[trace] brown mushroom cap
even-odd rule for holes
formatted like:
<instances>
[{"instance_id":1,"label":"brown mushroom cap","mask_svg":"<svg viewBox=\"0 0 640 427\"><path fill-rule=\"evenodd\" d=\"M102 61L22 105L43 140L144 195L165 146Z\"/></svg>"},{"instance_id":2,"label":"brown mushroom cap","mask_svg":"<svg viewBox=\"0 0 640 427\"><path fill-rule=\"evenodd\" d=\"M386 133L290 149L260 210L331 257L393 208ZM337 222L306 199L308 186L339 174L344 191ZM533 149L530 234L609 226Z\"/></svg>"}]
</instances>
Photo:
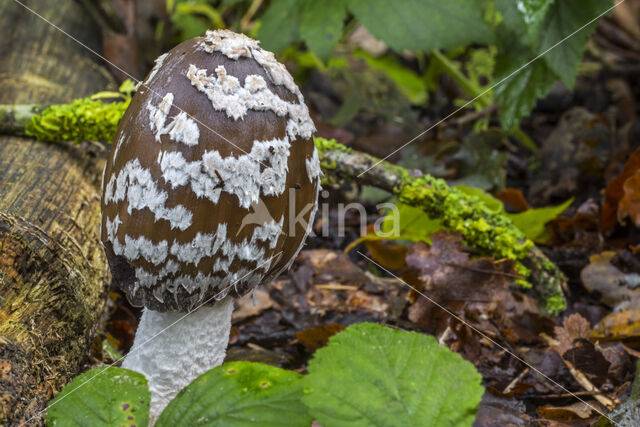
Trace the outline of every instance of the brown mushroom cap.
<instances>
[{"instance_id":1,"label":"brown mushroom cap","mask_svg":"<svg viewBox=\"0 0 640 427\"><path fill-rule=\"evenodd\" d=\"M103 178L101 234L115 284L123 289L131 303L158 311L188 311L203 303L213 304L227 295L240 296L256 286L272 279L289 267L305 240L316 210L321 174L316 150L311 139L314 128L301 93L282 64L250 38L225 30L218 30L180 44L156 61L156 65L134 97L119 126Z\"/></svg>"}]
</instances>

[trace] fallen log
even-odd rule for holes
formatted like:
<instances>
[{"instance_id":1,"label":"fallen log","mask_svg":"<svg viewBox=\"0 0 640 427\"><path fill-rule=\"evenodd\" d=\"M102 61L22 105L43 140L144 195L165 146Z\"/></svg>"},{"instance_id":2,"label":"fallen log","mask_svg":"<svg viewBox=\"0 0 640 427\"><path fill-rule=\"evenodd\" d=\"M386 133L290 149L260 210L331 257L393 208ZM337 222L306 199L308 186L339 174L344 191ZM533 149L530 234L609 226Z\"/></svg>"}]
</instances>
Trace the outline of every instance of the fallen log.
<instances>
[{"instance_id":1,"label":"fallen log","mask_svg":"<svg viewBox=\"0 0 640 427\"><path fill-rule=\"evenodd\" d=\"M80 372L88 360L89 350L104 307L107 278L106 264L98 235L100 219L99 197L100 175L105 155L98 148L38 142L34 139L0 135L0 425L42 425L47 403L64 385ZM0 28L4 29L0 43L0 104L30 103L62 103L109 88L115 89L115 83L93 54L14 1L0 3ZM41 0L28 2L28 6L97 51L101 50L100 35L79 1L49 2Z\"/></svg>"}]
</instances>

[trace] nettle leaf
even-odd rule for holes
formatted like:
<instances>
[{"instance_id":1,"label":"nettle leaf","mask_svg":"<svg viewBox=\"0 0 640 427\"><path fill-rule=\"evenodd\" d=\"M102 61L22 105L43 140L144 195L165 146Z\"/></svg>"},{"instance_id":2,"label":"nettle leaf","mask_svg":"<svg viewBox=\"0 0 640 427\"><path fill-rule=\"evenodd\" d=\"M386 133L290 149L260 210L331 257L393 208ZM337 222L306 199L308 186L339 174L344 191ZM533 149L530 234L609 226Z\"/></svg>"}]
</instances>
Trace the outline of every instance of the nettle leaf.
<instances>
[{"instance_id":1,"label":"nettle leaf","mask_svg":"<svg viewBox=\"0 0 640 427\"><path fill-rule=\"evenodd\" d=\"M258 38L261 42L261 46L265 49L270 51L279 52L299 39L299 28L300 16L307 1L293 0L273 0L262 18L258 33Z\"/></svg>"},{"instance_id":2,"label":"nettle leaf","mask_svg":"<svg viewBox=\"0 0 640 427\"><path fill-rule=\"evenodd\" d=\"M163 412L156 423L156 427L173 427L178 425L245 426L251 424L257 424L261 426L301 425L311 425L312 419L301 400L302 390L301 375L295 372L263 364L247 362L230 362L214 368L196 379L173 399Z\"/></svg>"},{"instance_id":3,"label":"nettle leaf","mask_svg":"<svg viewBox=\"0 0 640 427\"><path fill-rule=\"evenodd\" d=\"M532 209L527 210L523 212L515 214L506 214L511 219L512 223L530 239L534 241L543 241L548 239L548 235L545 224L557 217L573 203L573 198L557 206Z\"/></svg>"},{"instance_id":4,"label":"nettle leaf","mask_svg":"<svg viewBox=\"0 0 640 427\"><path fill-rule=\"evenodd\" d=\"M571 89L574 85L578 67L588 39L597 24L597 20L574 34L578 30L588 23L596 18L612 6L611 0L556 0L547 13L546 18L540 27L539 38L535 46L538 53L542 53L567 37L561 44L545 53L543 57L550 69Z\"/></svg>"},{"instance_id":5,"label":"nettle leaf","mask_svg":"<svg viewBox=\"0 0 640 427\"><path fill-rule=\"evenodd\" d=\"M378 324L360 323L351 326L330 338L329 345L317 351L308 366L309 374L303 380L305 387L304 403L310 408L311 414L322 426L365 426L374 425L397 426L417 425L424 426L470 426L475 418L476 408L482 396L481 377L472 364L464 360L461 356L438 344L434 337L416 333L392 329Z\"/></svg>"},{"instance_id":6,"label":"nettle leaf","mask_svg":"<svg viewBox=\"0 0 640 427\"><path fill-rule=\"evenodd\" d=\"M341 36L344 25L344 20L347 14L346 6L344 0L327 0L323 1L308 1L302 12L302 16L300 24L300 34L302 38L306 43L308 48L313 52L321 59L326 61L332 54Z\"/></svg>"},{"instance_id":7,"label":"nettle leaf","mask_svg":"<svg viewBox=\"0 0 640 427\"><path fill-rule=\"evenodd\" d=\"M113 426L146 426L149 421L149 404L151 397L145 377L139 373L119 367L97 367L77 377L61 391L51 403L47 412L46 425L51 426L57 425L72 426L86 426L90 425Z\"/></svg>"},{"instance_id":8,"label":"nettle leaf","mask_svg":"<svg viewBox=\"0 0 640 427\"><path fill-rule=\"evenodd\" d=\"M465 0L406 0L401 2L384 0L348 0L348 8L372 35L386 43L397 52L401 52L406 49L420 51L430 51L434 49L445 49L474 42L482 42L491 43L493 39L493 34L489 26L483 19L483 11L478 2Z\"/></svg>"},{"instance_id":9,"label":"nettle leaf","mask_svg":"<svg viewBox=\"0 0 640 427\"><path fill-rule=\"evenodd\" d=\"M522 0L518 1L508 0L495 0L495 5L502 14L505 24L511 31L522 34L526 34L532 46L538 36L540 27L546 16L548 9L556 0Z\"/></svg>"},{"instance_id":10,"label":"nettle leaf","mask_svg":"<svg viewBox=\"0 0 640 427\"><path fill-rule=\"evenodd\" d=\"M537 99L546 95L552 88L557 78L553 71L541 57L530 64L529 62L537 56L530 49L519 43L517 35L509 31L502 31L500 52L496 59L496 86L494 90L496 100L499 104L499 114L502 128L511 133L516 130L522 117L529 115L536 103Z\"/></svg>"}]
</instances>

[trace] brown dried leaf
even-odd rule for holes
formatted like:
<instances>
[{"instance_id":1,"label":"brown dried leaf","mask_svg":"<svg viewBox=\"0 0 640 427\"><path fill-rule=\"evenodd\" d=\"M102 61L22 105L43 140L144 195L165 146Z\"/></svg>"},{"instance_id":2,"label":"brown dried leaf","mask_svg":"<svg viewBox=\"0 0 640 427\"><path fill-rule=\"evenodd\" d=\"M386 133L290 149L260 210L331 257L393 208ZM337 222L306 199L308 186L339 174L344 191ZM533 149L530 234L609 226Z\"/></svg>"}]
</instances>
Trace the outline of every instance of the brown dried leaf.
<instances>
[{"instance_id":1,"label":"brown dried leaf","mask_svg":"<svg viewBox=\"0 0 640 427\"><path fill-rule=\"evenodd\" d=\"M640 298L640 288L634 289L632 285L636 279L634 274L626 274L620 270L610 262L617 253L610 251L606 251L599 254L595 254L590 257L590 264L582 270L580 275L584 286L589 292L596 293L601 295L600 301L610 306L615 306L622 302L638 298Z\"/></svg>"},{"instance_id":2,"label":"brown dried leaf","mask_svg":"<svg viewBox=\"0 0 640 427\"><path fill-rule=\"evenodd\" d=\"M563 327L558 326L554 328L556 339L561 343L555 348L559 353L563 354L573 347L575 340L580 339L588 339L591 335L591 328L589 322L582 316L578 313L574 313L563 320Z\"/></svg>"},{"instance_id":3,"label":"brown dried leaf","mask_svg":"<svg viewBox=\"0 0 640 427\"><path fill-rule=\"evenodd\" d=\"M307 352L311 353L327 344L330 337L339 332L345 329L345 327L339 324L332 322L326 325L318 325L295 333L294 335L304 346Z\"/></svg>"},{"instance_id":4,"label":"brown dried leaf","mask_svg":"<svg viewBox=\"0 0 640 427\"><path fill-rule=\"evenodd\" d=\"M561 421L577 421L586 420L594 416L593 410L586 404L582 402L576 402L576 403L566 406L559 407L548 405L541 406L537 408L537 413L548 420ZM590 405L593 406L599 406L595 402Z\"/></svg>"},{"instance_id":5,"label":"brown dried leaf","mask_svg":"<svg viewBox=\"0 0 640 427\"><path fill-rule=\"evenodd\" d=\"M636 299L636 304L630 304L627 308L620 311L609 314L598 323L594 329L593 337L610 341L618 341L632 338L636 339L640 338L640 304Z\"/></svg>"},{"instance_id":6,"label":"brown dried leaf","mask_svg":"<svg viewBox=\"0 0 640 427\"><path fill-rule=\"evenodd\" d=\"M377 262L385 268L393 270L399 270L405 267L405 260L408 248L402 245L392 244L385 241L377 240L370 240L365 241L365 245L373 260Z\"/></svg>"},{"instance_id":7,"label":"brown dried leaf","mask_svg":"<svg viewBox=\"0 0 640 427\"><path fill-rule=\"evenodd\" d=\"M255 289L254 291L235 301L238 308L232 313L232 322L236 323L248 318L259 315L263 311L272 307L273 306L273 302L267 292L261 289Z\"/></svg>"},{"instance_id":8,"label":"brown dried leaf","mask_svg":"<svg viewBox=\"0 0 640 427\"><path fill-rule=\"evenodd\" d=\"M519 189L510 188L506 188L495 196L498 199L514 208L518 212L522 212L528 210L530 207L523 194Z\"/></svg>"},{"instance_id":9,"label":"brown dried leaf","mask_svg":"<svg viewBox=\"0 0 640 427\"><path fill-rule=\"evenodd\" d=\"M619 207L619 203L625 195L624 184L629 178L640 172L640 148L637 148L627 161L622 172L615 178L609 182L605 190L605 201L603 205L601 216L601 220L603 231L609 231L614 227L619 216L618 211Z\"/></svg>"},{"instance_id":10,"label":"brown dried leaf","mask_svg":"<svg viewBox=\"0 0 640 427\"><path fill-rule=\"evenodd\" d=\"M623 189L624 195L620 201L618 207L618 220L621 224L627 216L630 217L634 224L638 227L640 227L640 170L636 174L628 178L623 185Z\"/></svg>"}]
</instances>

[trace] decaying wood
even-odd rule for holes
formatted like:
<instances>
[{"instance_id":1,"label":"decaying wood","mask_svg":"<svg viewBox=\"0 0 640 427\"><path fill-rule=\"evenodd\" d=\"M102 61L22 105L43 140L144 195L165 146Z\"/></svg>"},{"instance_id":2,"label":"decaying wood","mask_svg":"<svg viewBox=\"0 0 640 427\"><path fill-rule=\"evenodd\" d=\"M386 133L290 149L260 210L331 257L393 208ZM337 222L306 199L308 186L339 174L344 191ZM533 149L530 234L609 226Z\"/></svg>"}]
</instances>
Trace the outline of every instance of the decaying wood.
<instances>
[{"instance_id":1,"label":"decaying wood","mask_svg":"<svg viewBox=\"0 0 640 427\"><path fill-rule=\"evenodd\" d=\"M98 151L62 144L40 143L27 138L0 135L0 425L37 425L42 423L47 402L72 378L81 370L88 359L89 350L104 304L107 279L106 262L100 246L98 233L100 220L99 197L100 172L104 155ZM43 104L64 103L116 85L90 52L15 2L0 2L0 27L4 31L0 43L0 104L38 103ZM101 41L93 23L79 3L72 1L53 2L42 0L27 2L29 6L95 50L100 51Z\"/></svg>"}]
</instances>

